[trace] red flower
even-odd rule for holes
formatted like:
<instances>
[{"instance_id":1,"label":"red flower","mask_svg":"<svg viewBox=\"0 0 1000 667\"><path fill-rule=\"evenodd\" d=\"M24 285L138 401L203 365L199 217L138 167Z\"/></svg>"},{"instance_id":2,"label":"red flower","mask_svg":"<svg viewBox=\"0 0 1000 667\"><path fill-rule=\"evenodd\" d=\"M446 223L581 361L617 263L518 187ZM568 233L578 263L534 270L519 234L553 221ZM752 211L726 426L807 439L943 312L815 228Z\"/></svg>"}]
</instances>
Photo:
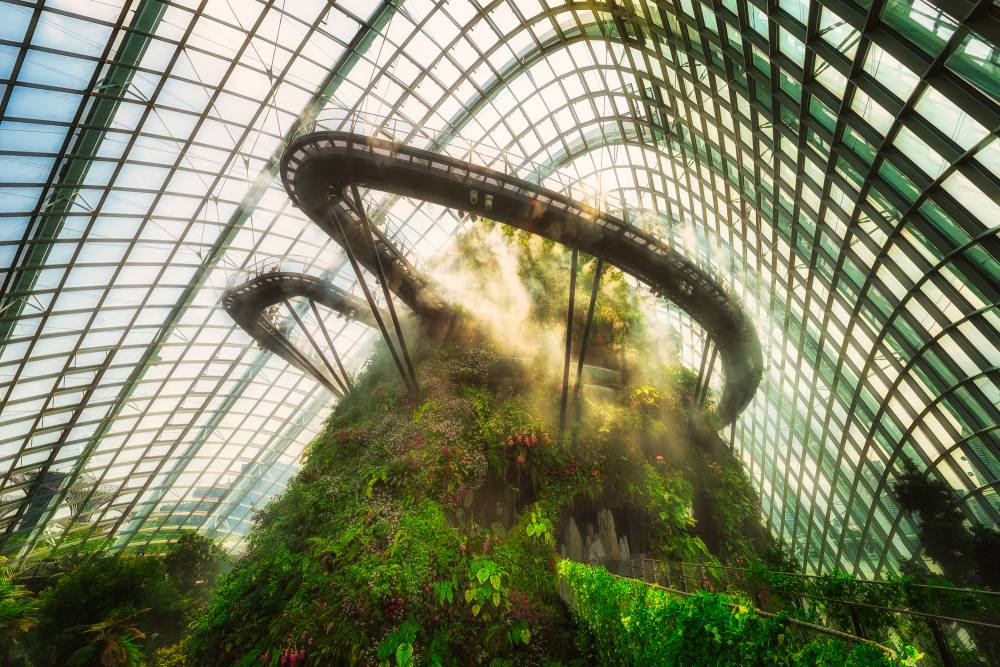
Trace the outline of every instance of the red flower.
<instances>
[{"instance_id":1,"label":"red flower","mask_svg":"<svg viewBox=\"0 0 1000 667\"><path fill-rule=\"evenodd\" d=\"M517 440L519 444L523 443L523 438L522 434L518 434L517 436Z\"/></svg>"},{"instance_id":2,"label":"red flower","mask_svg":"<svg viewBox=\"0 0 1000 667\"><path fill-rule=\"evenodd\" d=\"M517 462L520 464L524 464L526 459L526 458L524 454L520 454L517 458Z\"/></svg>"},{"instance_id":3,"label":"red flower","mask_svg":"<svg viewBox=\"0 0 1000 667\"><path fill-rule=\"evenodd\" d=\"M597 469L592 472L592 476L596 478L597 477L601 474L600 473Z\"/></svg>"},{"instance_id":4,"label":"red flower","mask_svg":"<svg viewBox=\"0 0 1000 667\"><path fill-rule=\"evenodd\" d=\"M531 445L536 445L538 440L537 435L533 434L532 433L531 440Z\"/></svg>"}]
</instances>

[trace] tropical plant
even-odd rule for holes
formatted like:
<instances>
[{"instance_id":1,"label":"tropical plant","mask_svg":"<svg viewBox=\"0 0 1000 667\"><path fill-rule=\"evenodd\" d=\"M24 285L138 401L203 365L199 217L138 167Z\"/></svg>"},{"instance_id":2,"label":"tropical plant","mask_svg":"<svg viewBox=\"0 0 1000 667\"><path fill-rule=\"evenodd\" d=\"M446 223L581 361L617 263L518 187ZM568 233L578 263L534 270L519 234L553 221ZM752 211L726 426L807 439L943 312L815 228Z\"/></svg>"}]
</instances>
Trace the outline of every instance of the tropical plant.
<instances>
[{"instance_id":1,"label":"tropical plant","mask_svg":"<svg viewBox=\"0 0 1000 667\"><path fill-rule=\"evenodd\" d=\"M640 581L616 577L605 570L563 560L556 569L564 583L571 611L579 626L579 646L597 664L686 666L709 665L864 665L869 666L914 665L922 656L909 645L888 650L867 642L851 645L827 637L803 634L781 617L765 618L758 614L749 600L739 594L716 594L700 591L688 597L681 597Z\"/></svg>"},{"instance_id":2,"label":"tropical plant","mask_svg":"<svg viewBox=\"0 0 1000 667\"><path fill-rule=\"evenodd\" d=\"M12 659L22 657L24 636L38 623L38 603L26 588L14 582L11 570L4 564L4 559L0 556L0 665L7 665Z\"/></svg>"},{"instance_id":3,"label":"tropical plant","mask_svg":"<svg viewBox=\"0 0 1000 667\"><path fill-rule=\"evenodd\" d=\"M495 562L487 558L475 558L469 564L469 584L465 591L465 600L471 607L473 616L477 616L482 612L487 619L490 613L489 608L492 607L494 613L502 611L507 604L505 580L509 579L509 575Z\"/></svg>"},{"instance_id":4,"label":"tropical plant","mask_svg":"<svg viewBox=\"0 0 1000 667\"><path fill-rule=\"evenodd\" d=\"M96 665L103 667L132 667L144 664L144 655L140 640L145 639L145 634L137 625L138 619L150 610L146 609L123 608L116 610L99 622L73 629L82 630L88 641L69 656L68 664L81 666Z\"/></svg>"},{"instance_id":5,"label":"tropical plant","mask_svg":"<svg viewBox=\"0 0 1000 667\"><path fill-rule=\"evenodd\" d=\"M212 539L192 531L184 531L170 545L164 557L164 567L167 575L184 594L210 589L221 572L228 566L229 555Z\"/></svg>"}]
</instances>

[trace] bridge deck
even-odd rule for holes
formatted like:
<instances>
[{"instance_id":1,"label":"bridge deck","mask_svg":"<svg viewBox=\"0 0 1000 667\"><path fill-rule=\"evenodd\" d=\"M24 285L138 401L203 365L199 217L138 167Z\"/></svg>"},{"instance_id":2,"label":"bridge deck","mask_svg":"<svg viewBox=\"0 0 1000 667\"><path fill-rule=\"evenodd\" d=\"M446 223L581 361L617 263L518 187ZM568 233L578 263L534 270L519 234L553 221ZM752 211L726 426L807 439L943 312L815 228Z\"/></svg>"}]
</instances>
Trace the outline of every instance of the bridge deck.
<instances>
[{"instance_id":1,"label":"bridge deck","mask_svg":"<svg viewBox=\"0 0 1000 667\"><path fill-rule=\"evenodd\" d=\"M370 137L338 132L316 132L296 139L286 151L281 164L282 179L291 200L339 244L350 243L362 264L373 272L376 262L359 216L342 195L344 188L353 185L431 202L446 207L477 214L538 235L601 258L644 283L682 308L705 329L719 349L724 373L724 386L715 418L720 427L732 422L751 400L762 376L762 353L757 335L741 304L709 274L666 244L623 220L516 177L450 157ZM376 249L390 289L419 314L433 316L445 313L448 307L436 298L428 282L394 245L377 232ZM332 217L333 208L345 224L343 239Z\"/></svg>"}]
</instances>

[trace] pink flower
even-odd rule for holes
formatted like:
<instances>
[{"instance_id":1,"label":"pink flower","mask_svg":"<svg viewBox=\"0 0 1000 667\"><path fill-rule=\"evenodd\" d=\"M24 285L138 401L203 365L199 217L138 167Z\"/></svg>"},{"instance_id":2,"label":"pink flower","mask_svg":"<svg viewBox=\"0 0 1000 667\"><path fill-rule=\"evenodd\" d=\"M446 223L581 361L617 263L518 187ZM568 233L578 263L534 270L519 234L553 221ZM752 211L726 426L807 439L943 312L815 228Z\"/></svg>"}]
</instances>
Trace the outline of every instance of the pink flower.
<instances>
[{"instance_id":1,"label":"pink flower","mask_svg":"<svg viewBox=\"0 0 1000 667\"><path fill-rule=\"evenodd\" d=\"M656 457L656 461L658 462L662 462L664 459L665 458L661 455L657 455Z\"/></svg>"},{"instance_id":2,"label":"pink flower","mask_svg":"<svg viewBox=\"0 0 1000 667\"><path fill-rule=\"evenodd\" d=\"M523 436L520 434L517 435L517 440L519 444L523 443Z\"/></svg>"},{"instance_id":3,"label":"pink flower","mask_svg":"<svg viewBox=\"0 0 1000 667\"><path fill-rule=\"evenodd\" d=\"M520 454L517 458L517 462L520 464L524 464L526 459L526 458L524 454Z\"/></svg>"},{"instance_id":4,"label":"pink flower","mask_svg":"<svg viewBox=\"0 0 1000 667\"><path fill-rule=\"evenodd\" d=\"M532 434L531 439L531 443L532 445L536 445L538 440L537 435Z\"/></svg>"},{"instance_id":5,"label":"pink flower","mask_svg":"<svg viewBox=\"0 0 1000 667\"><path fill-rule=\"evenodd\" d=\"M507 445L509 446L513 446L513 437L509 436L507 439Z\"/></svg>"}]
</instances>

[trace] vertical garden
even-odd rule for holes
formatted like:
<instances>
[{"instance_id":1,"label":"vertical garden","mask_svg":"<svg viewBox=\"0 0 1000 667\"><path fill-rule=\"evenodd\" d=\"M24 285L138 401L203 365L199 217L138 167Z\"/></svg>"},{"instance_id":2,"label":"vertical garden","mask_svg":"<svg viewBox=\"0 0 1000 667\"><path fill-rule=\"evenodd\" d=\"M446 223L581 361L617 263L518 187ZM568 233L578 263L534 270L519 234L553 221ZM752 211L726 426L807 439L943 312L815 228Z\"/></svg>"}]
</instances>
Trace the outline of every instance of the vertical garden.
<instances>
[{"instance_id":1,"label":"vertical garden","mask_svg":"<svg viewBox=\"0 0 1000 667\"><path fill-rule=\"evenodd\" d=\"M8 571L0 582L0 630L4 636L4 664L19 665L459 665L717 665L868 665L917 664L930 640L926 631L869 613L865 641L809 630L808 623L852 631L852 617L838 615L838 607L802 602L809 593L845 597L858 603L914 604L902 578L891 599L840 574L818 580L816 589L799 589L795 560L767 535L749 478L713 429L691 424L697 377L673 364L664 342L644 325L638 296L623 276L610 271L600 287L581 393L572 393L565 426L560 430L559 348L546 344L565 316L567 255L551 244L509 234L503 257L486 248L487 225L463 239L457 266L474 289L487 289L489 276L510 276L492 314L468 307L445 341L416 346L418 394L401 381L386 354L374 353L308 450L301 470L281 496L260 510L244 553L232 560L208 540L188 534L162 553L118 554L58 564L27 581ZM647 562L688 563L684 578L647 584L635 566ZM506 299L526 304L528 318L512 318ZM589 289L595 265L584 262L580 289ZM719 575L727 564L746 574L734 578Z\"/></svg>"}]
</instances>

